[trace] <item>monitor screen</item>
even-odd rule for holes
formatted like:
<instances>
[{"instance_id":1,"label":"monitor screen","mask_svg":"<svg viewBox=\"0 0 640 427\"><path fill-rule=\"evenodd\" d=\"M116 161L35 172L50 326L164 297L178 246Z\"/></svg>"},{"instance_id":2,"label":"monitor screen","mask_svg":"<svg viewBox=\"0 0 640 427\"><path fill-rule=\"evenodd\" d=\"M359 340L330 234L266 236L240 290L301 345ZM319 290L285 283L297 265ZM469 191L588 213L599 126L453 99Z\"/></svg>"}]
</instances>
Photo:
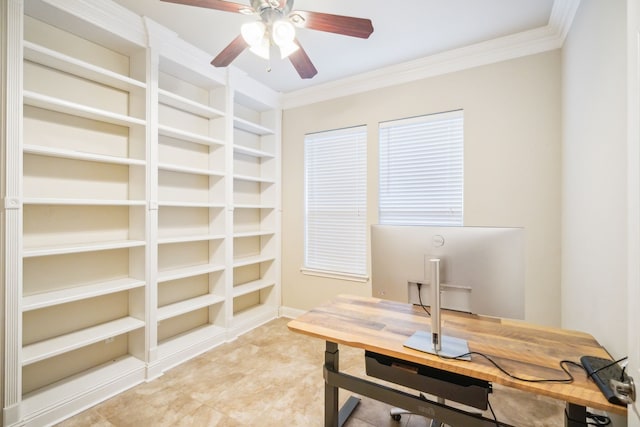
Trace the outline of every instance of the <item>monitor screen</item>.
<instances>
[{"instance_id":1,"label":"monitor screen","mask_svg":"<svg viewBox=\"0 0 640 427\"><path fill-rule=\"evenodd\" d=\"M442 227L373 225L371 231L372 271L372 289L374 297L417 304L419 300L417 283L422 283L420 295L424 305L430 305L430 258L440 258L441 304L444 308L494 316L518 319L524 319L524 287L525 283L524 230L520 228L478 227Z\"/></svg>"}]
</instances>

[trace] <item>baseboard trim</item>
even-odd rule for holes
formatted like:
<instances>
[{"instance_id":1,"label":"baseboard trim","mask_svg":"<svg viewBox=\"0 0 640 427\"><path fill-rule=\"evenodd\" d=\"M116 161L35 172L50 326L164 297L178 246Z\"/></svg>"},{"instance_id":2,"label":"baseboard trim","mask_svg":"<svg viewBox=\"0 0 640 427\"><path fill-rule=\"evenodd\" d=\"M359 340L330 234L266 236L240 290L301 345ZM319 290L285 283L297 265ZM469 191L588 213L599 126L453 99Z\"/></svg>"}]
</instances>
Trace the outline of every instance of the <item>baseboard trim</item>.
<instances>
[{"instance_id":1,"label":"baseboard trim","mask_svg":"<svg viewBox=\"0 0 640 427\"><path fill-rule=\"evenodd\" d=\"M305 313L308 310L303 310L289 307L281 306L280 309L280 317L290 318L293 319Z\"/></svg>"}]
</instances>

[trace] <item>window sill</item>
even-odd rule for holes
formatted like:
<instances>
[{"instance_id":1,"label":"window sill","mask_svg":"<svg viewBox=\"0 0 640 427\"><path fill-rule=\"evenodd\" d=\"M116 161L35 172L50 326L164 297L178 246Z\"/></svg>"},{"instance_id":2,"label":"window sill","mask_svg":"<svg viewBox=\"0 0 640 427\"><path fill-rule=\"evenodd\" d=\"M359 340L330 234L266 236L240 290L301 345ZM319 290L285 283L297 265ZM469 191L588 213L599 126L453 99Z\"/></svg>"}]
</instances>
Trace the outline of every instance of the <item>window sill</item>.
<instances>
[{"instance_id":1,"label":"window sill","mask_svg":"<svg viewBox=\"0 0 640 427\"><path fill-rule=\"evenodd\" d=\"M300 270L302 274L313 276L328 278L344 280L363 283L366 283L370 278L366 275L362 275L346 273L311 269L303 267Z\"/></svg>"}]
</instances>

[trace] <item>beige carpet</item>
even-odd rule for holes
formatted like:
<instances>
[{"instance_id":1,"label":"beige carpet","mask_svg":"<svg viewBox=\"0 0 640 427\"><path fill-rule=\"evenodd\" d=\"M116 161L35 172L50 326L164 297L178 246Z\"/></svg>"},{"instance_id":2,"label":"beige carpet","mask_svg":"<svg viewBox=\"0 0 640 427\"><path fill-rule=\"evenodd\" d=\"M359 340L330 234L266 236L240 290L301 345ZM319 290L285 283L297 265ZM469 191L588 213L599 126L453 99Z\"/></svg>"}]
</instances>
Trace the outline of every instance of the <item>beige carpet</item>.
<instances>
[{"instance_id":1,"label":"beige carpet","mask_svg":"<svg viewBox=\"0 0 640 427\"><path fill-rule=\"evenodd\" d=\"M286 326L288 320L282 317L242 336L232 343L225 344L170 370L154 381L137 386L63 422L59 426L118 426L207 426L228 427L323 426L323 386L322 369L324 346L323 341L290 332ZM549 399L495 387L490 399L499 420L516 426L550 427L563 425L563 404ZM430 421L417 415L404 415L399 422L392 421L389 415L389 406L364 398L345 427L428 426ZM364 375L363 351L340 346L340 368L354 375ZM345 401L349 394L341 389L340 400Z\"/></svg>"}]
</instances>

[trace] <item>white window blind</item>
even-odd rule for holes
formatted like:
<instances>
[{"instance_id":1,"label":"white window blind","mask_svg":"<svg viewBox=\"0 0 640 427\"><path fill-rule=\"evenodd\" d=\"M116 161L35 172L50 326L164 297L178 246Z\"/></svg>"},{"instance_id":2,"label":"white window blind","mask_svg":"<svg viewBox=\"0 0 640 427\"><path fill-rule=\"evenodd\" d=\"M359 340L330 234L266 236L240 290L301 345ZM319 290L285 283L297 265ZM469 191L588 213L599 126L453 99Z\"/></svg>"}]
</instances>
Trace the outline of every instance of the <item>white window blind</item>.
<instances>
[{"instance_id":1,"label":"white window blind","mask_svg":"<svg viewBox=\"0 0 640 427\"><path fill-rule=\"evenodd\" d=\"M391 225L418 225L451 226L463 225L463 110L380 123L379 128L379 223Z\"/></svg>"},{"instance_id":2,"label":"white window blind","mask_svg":"<svg viewBox=\"0 0 640 427\"><path fill-rule=\"evenodd\" d=\"M323 132L306 135L304 144L305 154L305 269L350 275L366 275L367 230L366 197L366 126L357 127Z\"/></svg>"}]
</instances>

